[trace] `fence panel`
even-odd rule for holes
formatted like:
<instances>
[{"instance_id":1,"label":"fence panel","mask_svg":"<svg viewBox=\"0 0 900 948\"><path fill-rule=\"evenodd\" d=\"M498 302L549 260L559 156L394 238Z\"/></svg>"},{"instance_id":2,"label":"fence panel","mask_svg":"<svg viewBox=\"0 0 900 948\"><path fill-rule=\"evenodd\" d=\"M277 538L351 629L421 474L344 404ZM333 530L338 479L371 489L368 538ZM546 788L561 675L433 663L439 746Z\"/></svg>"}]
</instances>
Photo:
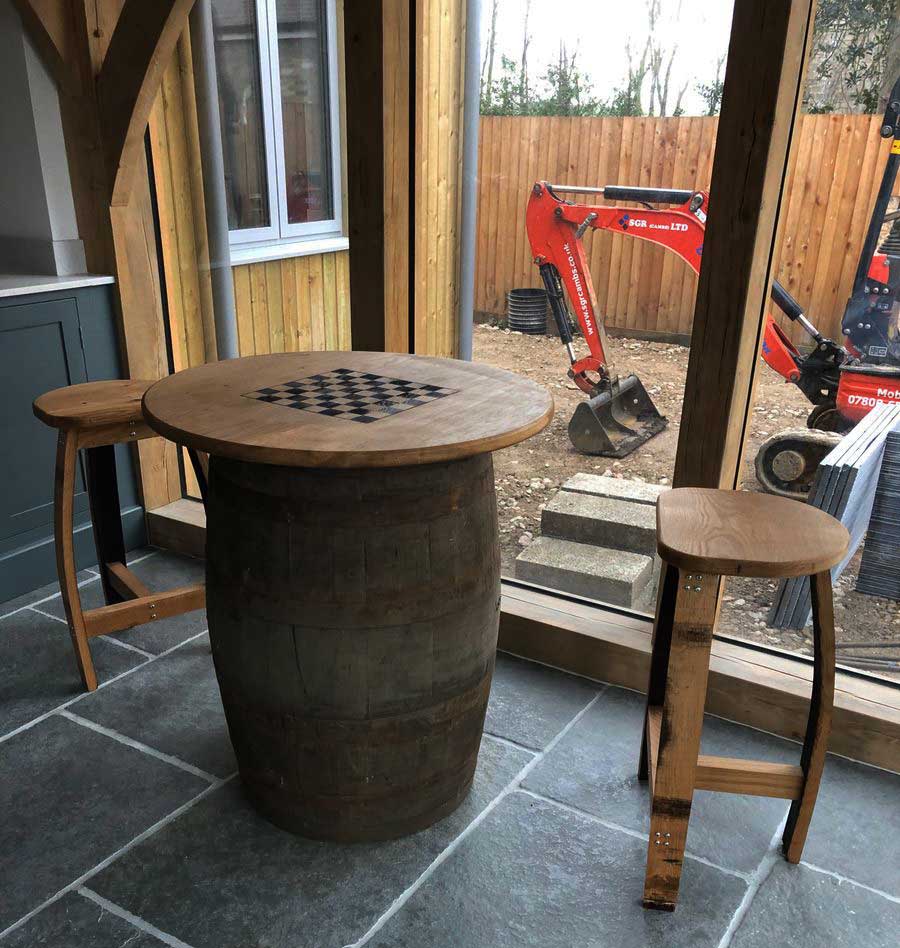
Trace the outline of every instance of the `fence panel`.
<instances>
[{"instance_id":1,"label":"fence panel","mask_svg":"<svg viewBox=\"0 0 900 948\"><path fill-rule=\"evenodd\" d=\"M718 119L713 117L633 118L504 117L484 116L481 120L475 309L497 315L504 314L506 292L515 287L540 286L537 268L533 265L524 227L526 205L533 182L542 179L572 185L624 184L689 189L709 187ZM803 115L796 135L789 166L776 253L778 277L824 333L836 336L889 149L890 143L879 136L880 117L865 115ZM599 309L609 328L675 336L690 335L697 279L689 267L663 247L605 232L588 232L584 239ZM793 339L803 341L803 333L786 324ZM582 204L592 198L577 196Z\"/></svg>"}]
</instances>

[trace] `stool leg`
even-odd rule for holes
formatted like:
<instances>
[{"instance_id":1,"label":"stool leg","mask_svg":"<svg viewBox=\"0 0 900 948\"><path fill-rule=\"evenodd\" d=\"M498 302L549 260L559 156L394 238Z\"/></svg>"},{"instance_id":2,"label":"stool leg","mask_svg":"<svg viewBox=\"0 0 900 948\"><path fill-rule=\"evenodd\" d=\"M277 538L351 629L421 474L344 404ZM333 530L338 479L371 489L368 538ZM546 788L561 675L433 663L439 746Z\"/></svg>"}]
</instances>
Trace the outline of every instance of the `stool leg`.
<instances>
[{"instance_id":1,"label":"stool leg","mask_svg":"<svg viewBox=\"0 0 900 948\"><path fill-rule=\"evenodd\" d=\"M125 565L125 546L122 527L115 458L115 447L111 444L86 449L87 485L98 564L105 600L108 605L123 601L123 597L114 589L110 581L109 564L118 562Z\"/></svg>"},{"instance_id":2,"label":"stool leg","mask_svg":"<svg viewBox=\"0 0 900 948\"><path fill-rule=\"evenodd\" d=\"M77 582L74 548L73 519L75 476L78 453L78 437L76 431L59 431L55 478L54 513L54 531L57 566L62 599L83 685L89 692L97 689L97 681L86 634Z\"/></svg>"},{"instance_id":3,"label":"stool leg","mask_svg":"<svg viewBox=\"0 0 900 948\"><path fill-rule=\"evenodd\" d=\"M672 627L678 588L679 570L665 563L659 593L651 646L651 657L647 691L646 707L653 706L661 707L663 703L671 643ZM647 781L649 774L649 764L647 740L647 713L645 708L644 725L638 768L638 780Z\"/></svg>"},{"instance_id":4,"label":"stool leg","mask_svg":"<svg viewBox=\"0 0 900 948\"><path fill-rule=\"evenodd\" d=\"M206 452L201 452L195 449L189 448L187 450L198 485L200 492L202 501L205 505L207 501L208 491L209 463L209 456Z\"/></svg>"},{"instance_id":5,"label":"stool leg","mask_svg":"<svg viewBox=\"0 0 900 948\"><path fill-rule=\"evenodd\" d=\"M718 576L698 576L680 571L672 627L665 692L662 705L659 742L651 805L650 834L643 901L644 907L674 911L678 893L694 788L694 780L702 729L711 645L718 588Z\"/></svg>"},{"instance_id":6,"label":"stool leg","mask_svg":"<svg viewBox=\"0 0 900 948\"><path fill-rule=\"evenodd\" d=\"M800 861L815 804L824 766L831 723L835 682L835 659L832 584L830 571L824 571L810 577L814 636L814 673L809 716L801 758L801 767L804 773L804 782L801 796L791 804L783 837L783 852L788 862L796 863Z\"/></svg>"}]
</instances>

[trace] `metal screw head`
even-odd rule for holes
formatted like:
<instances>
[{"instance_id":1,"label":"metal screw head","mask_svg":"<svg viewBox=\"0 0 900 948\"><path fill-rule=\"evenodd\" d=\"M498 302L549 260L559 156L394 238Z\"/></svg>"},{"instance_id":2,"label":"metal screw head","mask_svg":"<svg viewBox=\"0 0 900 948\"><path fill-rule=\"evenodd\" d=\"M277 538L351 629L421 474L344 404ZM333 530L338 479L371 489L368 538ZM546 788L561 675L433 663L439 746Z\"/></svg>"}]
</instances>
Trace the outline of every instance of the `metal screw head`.
<instances>
[{"instance_id":1,"label":"metal screw head","mask_svg":"<svg viewBox=\"0 0 900 948\"><path fill-rule=\"evenodd\" d=\"M702 591L702 587L698 585L699 586L694 586L693 588L695 592L700 592Z\"/></svg>"},{"instance_id":2,"label":"metal screw head","mask_svg":"<svg viewBox=\"0 0 900 948\"><path fill-rule=\"evenodd\" d=\"M688 584L687 584L683 587L685 591L689 591L691 590L691 586Z\"/></svg>"}]
</instances>

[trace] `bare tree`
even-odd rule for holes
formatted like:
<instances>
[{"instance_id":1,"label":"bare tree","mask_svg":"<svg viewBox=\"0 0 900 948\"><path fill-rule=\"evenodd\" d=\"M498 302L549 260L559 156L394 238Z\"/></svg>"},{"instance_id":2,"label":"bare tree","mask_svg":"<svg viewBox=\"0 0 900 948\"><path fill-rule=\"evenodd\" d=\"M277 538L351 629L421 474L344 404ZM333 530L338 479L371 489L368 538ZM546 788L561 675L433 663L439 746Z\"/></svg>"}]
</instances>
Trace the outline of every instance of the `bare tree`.
<instances>
[{"instance_id":1,"label":"bare tree","mask_svg":"<svg viewBox=\"0 0 900 948\"><path fill-rule=\"evenodd\" d=\"M650 77L650 99L648 114L653 116L657 107L661 116L667 116L669 104L671 73L673 64L678 50L677 44L668 49L658 38L664 32L659 28L660 0L647 0L648 28L648 45L649 49L648 66ZM672 112L678 112L687 87L686 82L678 92ZM676 17L680 15L681 3L679 2L675 12Z\"/></svg>"},{"instance_id":2,"label":"bare tree","mask_svg":"<svg viewBox=\"0 0 900 948\"><path fill-rule=\"evenodd\" d=\"M633 51L630 39L626 41L625 50L627 62L627 72L626 83L619 95L620 103L617 110L623 115L642 115L643 111L641 98L643 84L649 68L648 61L651 42L649 36L638 59Z\"/></svg>"},{"instance_id":3,"label":"bare tree","mask_svg":"<svg viewBox=\"0 0 900 948\"><path fill-rule=\"evenodd\" d=\"M520 69L519 85L520 87L520 98L523 104L528 101L528 76L527 63L528 49L530 42L530 36L528 27L531 4L531 0L525 0L525 7L523 29L523 40Z\"/></svg>"},{"instance_id":4,"label":"bare tree","mask_svg":"<svg viewBox=\"0 0 900 948\"><path fill-rule=\"evenodd\" d=\"M499 0L493 0L492 4L490 25L484 62L482 66L481 77L482 99L490 106L493 92L493 78L496 42L496 25Z\"/></svg>"}]
</instances>

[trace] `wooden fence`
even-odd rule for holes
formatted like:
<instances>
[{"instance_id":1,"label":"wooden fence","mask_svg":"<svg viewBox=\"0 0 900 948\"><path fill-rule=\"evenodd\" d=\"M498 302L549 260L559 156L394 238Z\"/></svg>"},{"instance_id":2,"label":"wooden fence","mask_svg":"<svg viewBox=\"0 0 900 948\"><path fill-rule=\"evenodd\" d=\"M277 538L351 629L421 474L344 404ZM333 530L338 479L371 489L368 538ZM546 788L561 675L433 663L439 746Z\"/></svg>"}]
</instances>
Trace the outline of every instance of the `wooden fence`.
<instances>
[{"instance_id":1,"label":"wooden fence","mask_svg":"<svg viewBox=\"0 0 900 948\"><path fill-rule=\"evenodd\" d=\"M513 287L540 286L537 268L533 265L524 225L525 209L531 186L536 180L585 185L613 184L698 189L709 186L718 120L704 117L646 118L482 117L481 122L475 309L487 313L504 314L506 292ZM776 254L779 278L826 334L839 335L841 318L889 149L889 141L881 138L879 115L804 115L793 143ZM675 254L648 242L597 231L584 236L599 310L609 327L627 331L685 335L690 334L697 280L692 270ZM803 339L803 334L790 326L794 339ZM592 199L579 196L581 204Z\"/></svg>"}]
</instances>

